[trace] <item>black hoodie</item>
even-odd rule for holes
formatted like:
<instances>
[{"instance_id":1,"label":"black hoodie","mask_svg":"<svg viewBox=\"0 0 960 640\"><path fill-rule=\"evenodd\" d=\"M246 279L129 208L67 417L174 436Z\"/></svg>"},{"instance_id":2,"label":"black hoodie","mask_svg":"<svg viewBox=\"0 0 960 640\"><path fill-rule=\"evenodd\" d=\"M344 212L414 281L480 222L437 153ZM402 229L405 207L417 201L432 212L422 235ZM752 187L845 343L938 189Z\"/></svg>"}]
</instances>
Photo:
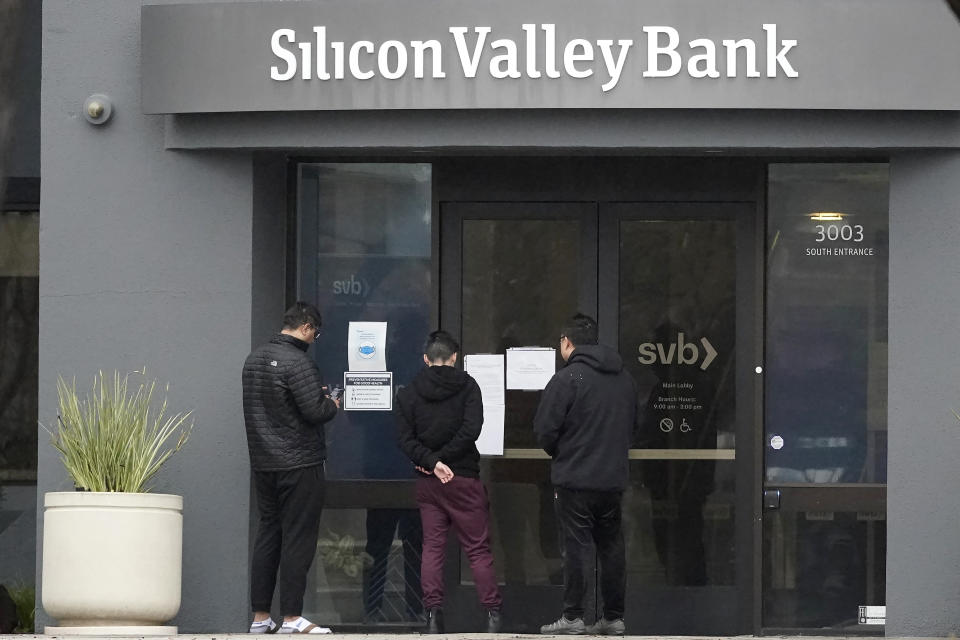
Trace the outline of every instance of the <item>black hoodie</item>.
<instances>
[{"instance_id":1,"label":"black hoodie","mask_svg":"<svg viewBox=\"0 0 960 640\"><path fill-rule=\"evenodd\" d=\"M552 457L551 480L555 486L578 490L623 491L629 482L628 456L636 418L637 391L632 377L623 368L622 358L615 350L603 345L577 346L565 366L555 374L545 388L534 421L534 430L540 445Z\"/></svg>"},{"instance_id":2,"label":"black hoodie","mask_svg":"<svg viewBox=\"0 0 960 640\"><path fill-rule=\"evenodd\" d=\"M429 366L420 371L411 384L399 391L395 409L400 447L413 463L432 472L437 462L442 461L457 475L475 478L479 477L479 454L475 443L480 434L483 421L483 408L480 388L474 379L464 372L449 366Z\"/></svg>"}]
</instances>

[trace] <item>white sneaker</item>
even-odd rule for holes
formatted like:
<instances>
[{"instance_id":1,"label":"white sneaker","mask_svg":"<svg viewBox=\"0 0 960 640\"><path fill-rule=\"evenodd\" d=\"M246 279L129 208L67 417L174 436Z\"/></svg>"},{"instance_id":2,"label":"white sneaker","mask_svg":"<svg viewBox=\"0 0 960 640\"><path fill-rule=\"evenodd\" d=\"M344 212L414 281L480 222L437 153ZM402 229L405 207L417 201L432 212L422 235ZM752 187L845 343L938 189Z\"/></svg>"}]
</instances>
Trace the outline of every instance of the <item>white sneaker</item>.
<instances>
[{"instance_id":1,"label":"white sneaker","mask_svg":"<svg viewBox=\"0 0 960 640\"><path fill-rule=\"evenodd\" d=\"M329 634L333 632L330 628L322 627L312 623L301 616L295 620L289 622L285 621L279 629L279 633L284 634L302 633L319 634Z\"/></svg>"},{"instance_id":2,"label":"white sneaker","mask_svg":"<svg viewBox=\"0 0 960 640\"><path fill-rule=\"evenodd\" d=\"M253 621L250 626L249 633L252 634L271 634L277 632L279 626L269 617L262 621Z\"/></svg>"}]
</instances>

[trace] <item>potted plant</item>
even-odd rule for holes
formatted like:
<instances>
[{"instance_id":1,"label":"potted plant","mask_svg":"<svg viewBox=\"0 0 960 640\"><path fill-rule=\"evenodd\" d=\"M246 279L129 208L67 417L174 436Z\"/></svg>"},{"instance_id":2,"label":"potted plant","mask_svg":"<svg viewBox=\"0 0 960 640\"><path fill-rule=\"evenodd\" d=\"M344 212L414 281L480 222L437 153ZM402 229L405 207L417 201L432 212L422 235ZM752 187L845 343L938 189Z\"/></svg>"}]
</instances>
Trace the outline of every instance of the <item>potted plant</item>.
<instances>
[{"instance_id":1,"label":"potted plant","mask_svg":"<svg viewBox=\"0 0 960 640\"><path fill-rule=\"evenodd\" d=\"M154 402L157 381L147 381L143 372L105 376L101 371L95 378L91 392L81 396L73 384L58 378L59 415L56 429L48 432L77 491L45 493L43 538L42 601L44 610L59 621L60 626L44 628L49 635L119 635L176 634L176 626L163 626L179 611L181 588L182 530L182 496L149 493L151 481L166 461L185 444L192 428L189 412L167 416L166 393L157 408ZM131 375L139 376L139 382L131 381Z\"/></svg>"}]
</instances>

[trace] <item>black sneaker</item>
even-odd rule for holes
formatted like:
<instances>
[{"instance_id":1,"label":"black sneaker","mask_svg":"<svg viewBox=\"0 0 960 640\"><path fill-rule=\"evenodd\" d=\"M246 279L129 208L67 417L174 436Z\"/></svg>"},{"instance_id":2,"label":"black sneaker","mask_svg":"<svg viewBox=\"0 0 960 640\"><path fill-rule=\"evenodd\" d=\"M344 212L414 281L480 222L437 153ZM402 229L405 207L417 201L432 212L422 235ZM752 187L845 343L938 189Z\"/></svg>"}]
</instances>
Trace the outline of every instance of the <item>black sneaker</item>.
<instances>
[{"instance_id":1,"label":"black sneaker","mask_svg":"<svg viewBox=\"0 0 960 640\"><path fill-rule=\"evenodd\" d=\"M502 622L500 610L488 610L487 624L486 633L496 634L500 631Z\"/></svg>"},{"instance_id":2,"label":"black sneaker","mask_svg":"<svg viewBox=\"0 0 960 640\"><path fill-rule=\"evenodd\" d=\"M443 612L441 608L432 608L427 613L427 622L425 630L425 634L441 634L445 633L444 629Z\"/></svg>"},{"instance_id":3,"label":"black sneaker","mask_svg":"<svg viewBox=\"0 0 960 640\"><path fill-rule=\"evenodd\" d=\"M547 635L582 635L586 633L586 629L582 618L578 618L574 620L568 620L565 616L561 616L558 620L552 623L542 626L540 632Z\"/></svg>"},{"instance_id":4,"label":"black sneaker","mask_svg":"<svg viewBox=\"0 0 960 640\"><path fill-rule=\"evenodd\" d=\"M625 625L622 618L610 620L603 617L594 624L587 628L587 633L591 635L613 635L622 636L625 632Z\"/></svg>"}]
</instances>

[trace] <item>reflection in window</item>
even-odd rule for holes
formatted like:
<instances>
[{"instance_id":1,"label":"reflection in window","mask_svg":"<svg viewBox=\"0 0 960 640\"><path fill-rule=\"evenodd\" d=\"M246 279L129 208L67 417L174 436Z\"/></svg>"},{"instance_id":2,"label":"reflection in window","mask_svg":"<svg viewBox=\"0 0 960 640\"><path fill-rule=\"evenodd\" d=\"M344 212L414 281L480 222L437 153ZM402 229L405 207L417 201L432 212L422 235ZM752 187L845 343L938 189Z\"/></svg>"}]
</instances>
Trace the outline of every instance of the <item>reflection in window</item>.
<instances>
[{"instance_id":1,"label":"reflection in window","mask_svg":"<svg viewBox=\"0 0 960 640\"><path fill-rule=\"evenodd\" d=\"M885 605L886 522L883 513L860 512L771 512L764 519L764 579L763 614L765 627L797 628L856 627L859 605Z\"/></svg>"},{"instance_id":2,"label":"reflection in window","mask_svg":"<svg viewBox=\"0 0 960 640\"><path fill-rule=\"evenodd\" d=\"M300 166L298 202L299 220L300 297L316 301L323 314L324 333L311 351L326 380L341 380L347 365L347 329L350 321L384 321L388 323L386 355L388 369L394 373L394 386L406 385L422 366L422 344L430 330L431 184L431 167L427 164L305 164ZM327 428L327 472L329 478L412 479L412 465L397 447L393 417L389 411L343 411Z\"/></svg>"},{"instance_id":3,"label":"reflection in window","mask_svg":"<svg viewBox=\"0 0 960 640\"><path fill-rule=\"evenodd\" d=\"M26 211L0 211L0 363L0 502L0 583L19 593L29 593L34 582L36 537L36 505L38 364L39 250L39 215L36 210Z\"/></svg>"},{"instance_id":4,"label":"reflection in window","mask_svg":"<svg viewBox=\"0 0 960 640\"><path fill-rule=\"evenodd\" d=\"M888 240L888 164L772 164L769 171L766 350L766 478L768 482L815 483L886 482L886 428ZM781 449L770 445L776 435L783 437Z\"/></svg>"},{"instance_id":5,"label":"reflection in window","mask_svg":"<svg viewBox=\"0 0 960 640\"><path fill-rule=\"evenodd\" d=\"M332 626L381 625L418 627L422 622L422 602L420 576L422 533L419 512L415 509L326 509L322 514L316 554L309 574L304 604L304 616Z\"/></svg>"}]
</instances>

